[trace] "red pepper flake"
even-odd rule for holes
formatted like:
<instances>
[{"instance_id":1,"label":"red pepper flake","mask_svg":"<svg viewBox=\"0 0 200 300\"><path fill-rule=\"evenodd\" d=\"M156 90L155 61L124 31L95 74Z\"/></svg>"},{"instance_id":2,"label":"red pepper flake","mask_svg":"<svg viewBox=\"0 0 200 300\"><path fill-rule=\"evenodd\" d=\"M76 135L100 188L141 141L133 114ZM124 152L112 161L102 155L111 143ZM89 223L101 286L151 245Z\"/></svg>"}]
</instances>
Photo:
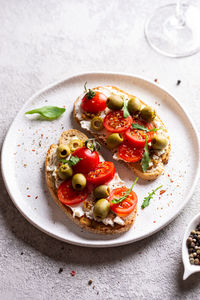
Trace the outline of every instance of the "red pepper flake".
<instances>
[{"instance_id":1,"label":"red pepper flake","mask_svg":"<svg viewBox=\"0 0 200 300\"><path fill-rule=\"evenodd\" d=\"M154 223L156 223L155 219L153 222Z\"/></svg>"},{"instance_id":2,"label":"red pepper flake","mask_svg":"<svg viewBox=\"0 0 200 300\"><path fill-rule=\"evenodd\" d=\"M33 149L31 150L34 152L37 150Z\"/></svg>"},{"instance_id":3,"label":"red pepper flake","mask_svg":"<svg viewBox=\"0 0 200 300\"><path fill-rule=\"evenodd\" d=\"M170 174L168 174L168 177L170 177Z\"/></svg>"},{"instance_id":4,"label":"red pepper flake","mask_svg":"<svg viewBox=\"0 0 200 300\"><path fill-rule=\"evenodd\" d=\"M36 196L35 199L38 199L38 196Z\"/></svg>"},{"instance_id":5,"label":"red pepper flake","mask_svg":"<svg viewBox=\"0 0 200 300\"><path fill-rule=\"evenodd\" d=\"M43 138L43 134L41 134L41 138Z\"/></svg>"},{"instance_id":6,"label":"red pepper flake","mask_svg":"<svg viewBox=\"0 0 200 300\"><path fill-rule=\"evenodd\" d=\"M156 78L155 77L154 82L158 82L158 79Z\"/></svg>"},{"instance_id":7,"label":"red pepper flake","mask_svg":"<svg viewBox=\"0 0 200 300\"><path fill-rule=\"evenodd\" d=\"M175 181L171 179L170 178L170 182L173 183Z\"/></svg>"},{"instance_id":8,"label":"red pepper flake","mask_svg":"<svg viewBox=\"0 0 200 300\"><path fill-rule=\"evenodd\" d=\"M161 195L167 191L165 190L161 190L160 192L160 196Z\"/></svg>"},{"instance_id":9,"label":"red pepper flake","mask_svg":"<svg viewBox=\"0 0 200 300\"><path fill-rule=\"evenodd\" d=\"M31 197L31 195L27 195L27 197Z\"/></svg>"},{"instance_id":10,"label":"red pepper flake","mask_svg":"<svg viewBox=\"0 0 200 300\"><path fill-rule=\"evenodd\" d=\"M75 276L76 274L76 273L73 269L70 274L72 275L70 276Z\"/></svg>"}]
</instances>

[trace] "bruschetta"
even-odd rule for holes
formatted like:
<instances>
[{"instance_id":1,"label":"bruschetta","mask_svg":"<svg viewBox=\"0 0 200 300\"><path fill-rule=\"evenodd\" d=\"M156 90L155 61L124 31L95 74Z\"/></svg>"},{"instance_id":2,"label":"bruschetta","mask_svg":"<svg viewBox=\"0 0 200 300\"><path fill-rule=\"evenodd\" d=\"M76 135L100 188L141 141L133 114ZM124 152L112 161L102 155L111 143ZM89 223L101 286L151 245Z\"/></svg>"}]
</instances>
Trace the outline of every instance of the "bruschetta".
<instances>
[{"instance_id":1,"label":"bruschetta","mask_svg":"<svg viewBox=\"0 0 200 300\"><path fill-rule=\"evenodd\" d=\"M168 162L171 146L170 140L167 129L162 121L154 109L146 104L140 99L114 86L101 86L88 90L85 86L85 91L77 98L74 104L73 113L75 119L80 126L94 136L95 139L112 151L113 159L122 161L126 163L138 177L147 180L153 180L163 173L164 167Z\"/></svg>"},{"instance_id":2,"label":"bruschetta","mask_svg":"<svg viewBox=\"0 0 200 300\"><path fill-rule=\"evenodd\" d=\"M71 129L63 132L60 137L58 144L54 144L50 146L46 156L45 168L46 180L48 188L53 198L58 205L72 221L84 229L100 234L110 234L121 233L129 230L135 221L137 209L137 194L132 190L133 186L128 190L125 184L119 177L112 162L105 161L101 154L99 153L97 145L94 140L88 140L86 135L75 129Z\"/></svg>"}]
</instances>

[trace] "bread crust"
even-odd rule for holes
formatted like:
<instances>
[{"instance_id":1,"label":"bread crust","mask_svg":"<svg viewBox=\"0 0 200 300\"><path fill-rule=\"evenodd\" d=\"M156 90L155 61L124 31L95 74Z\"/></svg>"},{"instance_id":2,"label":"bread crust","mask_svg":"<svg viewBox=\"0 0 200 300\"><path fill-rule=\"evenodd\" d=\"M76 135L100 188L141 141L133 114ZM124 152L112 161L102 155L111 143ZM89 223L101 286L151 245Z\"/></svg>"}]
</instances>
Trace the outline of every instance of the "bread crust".
<instances>
[{"instance_id":1,"label":"bread crust","mask_svg":"<svg viewBox=\"0 0 200 300\"><path fill-rule=\"evenodd\" d=\"M52 197L57 204L70 219L76 224L80 227L91 232L98 234L119 234L125 232L129 230L133 224L135 220L137 211L137 206L131 216L125 220L125 224L123 226L115 223L113 227L110 225L106 225L101 222L99 222L90 219L85 216L80 218L74 217L72 211L69 207L62 204L59 200L57 196L57 190L55 186L53 177L52 172L47 170L47 166L49 166L52 154L57 145L53 144L49 147L46 157L45 164L45 172L46 182L50 193ZM63 132L59 140L59 144L64 143L68 143L73 136L77 136L80 140L86 140L87 136L81 132L75 129L71 129Z\"/></svg>"},{"instance_id":2,"label":"bread crust","mask_svg":"<svg viewBox=\"0 0 200 300\"><path fill-rule=\"evenodd\" d=\"M163 173L164 169L164 165L168 163L170 153L171 149L171 144L170 139L167 133L167 130L163 122L157 114L157 117L162 124L163 128L163 129L167 135L168 143L167 149L163 155L161 155L160 160L156 168L151 169L144 172L143 171L140 163L132 163L124 162L134 173L134 174L142 179L147 180L154 180ZM74 103L73 110L73 114L74 118L79 125L81 126L80 120L77 116L76 111L76 107L78 100L79 102L79 96ZM99 138L98 133L91 132L90 130L84 129L87 131L97 139L102 145L106 147L106 145L103 139ZM126 94L129 98L136 97L114 86L106 85L105 88L109 87L117 91ZM139 99L140 101L143 105L148 105L141 100L141 99ZM93 89L99 89L104 87L99 86ZM114 156L113 159L115 159Z\"/></svg>"}]
</instances>

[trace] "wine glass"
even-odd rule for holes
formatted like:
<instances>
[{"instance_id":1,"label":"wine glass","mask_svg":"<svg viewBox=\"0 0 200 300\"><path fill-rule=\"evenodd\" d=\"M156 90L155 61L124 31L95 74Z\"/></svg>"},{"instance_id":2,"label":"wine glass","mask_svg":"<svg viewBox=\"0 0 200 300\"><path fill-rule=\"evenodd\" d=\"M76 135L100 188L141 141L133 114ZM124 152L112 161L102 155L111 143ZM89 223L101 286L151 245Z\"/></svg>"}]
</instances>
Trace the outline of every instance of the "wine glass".
<instances>
[{"instance_id":1,"label":"wine glass","mask_svg":"<svg viewBox=\"0 0 200 300\"><path fill-rule=\"evenodd\" d=\"M165 55L172 57L182 57L189 56L196 53L200 50L200 8L194 3L183 3L183 0L177 0L177 3L164 6L157 9L145 24L145 35L147 40L152 47L159 52Z\"/></svg>"}]
</instances>

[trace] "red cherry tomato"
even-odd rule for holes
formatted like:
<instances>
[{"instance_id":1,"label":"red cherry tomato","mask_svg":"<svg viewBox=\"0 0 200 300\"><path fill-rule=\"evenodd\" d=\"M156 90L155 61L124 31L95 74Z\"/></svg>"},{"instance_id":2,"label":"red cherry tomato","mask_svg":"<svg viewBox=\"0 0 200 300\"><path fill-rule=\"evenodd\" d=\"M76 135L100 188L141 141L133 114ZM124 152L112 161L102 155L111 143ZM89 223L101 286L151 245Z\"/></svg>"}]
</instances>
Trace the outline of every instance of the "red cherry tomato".
<instances>
[{"instance_id":1,"label":"red cherry tomato","mask_svg":"<svg viewBox=\"0 0 200 300\"><path fill-rule=\"evenodd\" d=\"M113 132L120 133L118 132L123 132L130 128L131 125L133 120L131 116L129 116L126 118L123 117L123 111L121 110L122 111L118 110L120 111L112 111L108 113L104 119L104 126L108 131Z\"/></svg>"},{"instance_id":2,"label":"red cherry tomato","mask_svg":"<svg viewBox=\"0 0 200 300\"><path fill-rule=\"evenodd\" d=\"M125 137L131 145L135 146L136 147L144 147L145 145L145 136L147 136L147 142L149 143L154 135L154 133L153 131L149 132L143 131L145 130L140 130L132 128L129 128L125 133ZM150 123L146 123L142 121L138 120L137 121L133 120L133 124L136 123L144 127L145 127L150 130L154 128L152 124Z\"/></svg>"},{"instance_id":3,"label":"red cherry tomato","mask_svg":"<svg viewBox=\"0 0 200 300\"><path fill-rule=\"evenodd\" d=\"M120 199L118 198L123 197L128 188L124 187L120 187L122 188L117 188L113 190L112 191L109 198L110 205L110 209L116 214L119 216L125 217L129 215L135 208L137 204L138 200L136 193L132 191L131 192L123 201L117 204L114 204L110 201L114 199Z\"/></svg>"},{"instance_id":4,"label":"red cherry tomato","mask_svg":"<svg viewBox=\"0 0 200 300\"><path fill-rule=\"evenodd\" d=\"M82 148L79 148L73 152L72 156L77 156L78 158L82 158L74 167L73 165L73 169L75 173L87 173L96 169L99 163L99 156L97 152L96 151L92 151L89 149L85 147L80 147Z\"/></svg>"},{"instance_id":5,"label":"red cherry tomato","mask_svg":"<svg viewBox=\"0 0 200 300\"><path fill-rule=\"evenodd\" d=\"M115 168L113 163L111 162L106 161L104 162L100 162L95 170L88 173L87 180L90 183L94 185L98 185L105 184L112 180L114 176L115 172Z\"/></svg>"},{"instance_id":6,"label":"red cherry tomato","mask_svg":"<svg viewBox=\"0 0 200 300\"><path fill-rule=\"evenodd\" d=\"M134 148L134 147L130 145L125 141L119 146L118 151L118 157L125 161L126 162L136 162L142 159L143 153L144 153L144 149L142 148Z\"/></svg>"},{"instance_id":7,"label":"red cherry tomato","mask_svg":"<svg viewBox=\"0 0 200 300\"><path fill-rule=\"evenodd\" d=\"M90 96L88 100L88 98L89 92L84 96L81 103L81 107L84 111L92 113L97 113L105 110L106 108L106 102L107 98L103 93L96 91L95 92L96 94L90 100Z\"/></svg>"},{"instance_id":8,"label":"red cherry tomato","mask_svg":"<svg viewBox=\"0 0 200 300\"><path fill-rule=\"evenodd\" d=\"M67 180L60 184L60 185L57 191L58 199L59 197L60 202L66 205L74 205L79 203L83 201L87 198L88 192L86 187L83 191L77 191L73 189L71 179L69 180Z\"/></svg>"}]
</instances>

